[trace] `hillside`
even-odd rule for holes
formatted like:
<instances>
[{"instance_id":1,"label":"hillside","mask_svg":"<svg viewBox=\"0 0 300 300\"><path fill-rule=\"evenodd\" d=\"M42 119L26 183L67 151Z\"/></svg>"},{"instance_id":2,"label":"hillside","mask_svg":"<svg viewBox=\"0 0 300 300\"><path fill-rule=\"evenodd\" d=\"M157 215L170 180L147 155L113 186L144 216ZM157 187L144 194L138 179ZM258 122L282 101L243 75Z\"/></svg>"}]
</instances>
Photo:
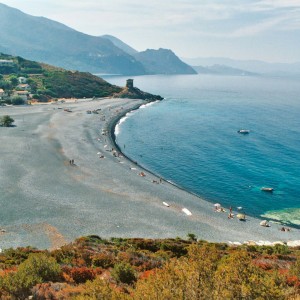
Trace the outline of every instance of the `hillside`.
<instances>
[{"instance_id":1,"label":"hillside","mask_svg":"<svg viewBox=\"0 0 300 300\"><path fill-rule=\"evenodd\" d=\"M278 245L273 247L251 246L229 247L225 244L214 244L197 240L193 234L189 234L188 240L178 238L157 240L145 239L134 239L114 238L107 240L94 236L83 237L70 244L50 252L37 250L30 247L4 250L0 255L0 299L26 299L31 296L35 299L75 299L79 300L106 299L140 300L147 299L187 299L191 300L206 299L299 299L300 291L300 261L299 250L290 249L284 245Z\"/></svg>"},{"instance_id":2,"label":"hillside","mask_svg":"<svg viewBox=\"0 0 300 300\"><path fill-rule=\"evenodd\" d=\"M125 43L121 40L113 36L109 35L104 35L101 37L109 40L116 46L121 49L125 52L131 55L138 53L139 52L127 44Z\"/></svg>"},{"instance_id":3,"label":"hillside","mask_svg":"<svg viewBox=\"0 0 300 300\"><path fill-rule=\"evenodd\" d=\"M131 56L120 49L107 39L100 37L90 36L72 29L60 23L41 17L35 17L24 13L16 9L7 6L0 3L0 37L1 41L0 46L0 52L6 53L17 56L21 56L33 60L43 62L71 70L87 71L96 73L131 74L145 74L144 67Z\"/></svg>"},{"instance_id":4,"label":"hillside","mask_svg":"<svg viewBox=\"0 0 300 300\"><path fill-rule=\"evenodd\" d=\"M8 55L0 54L0 87L5 93L1 100L8 103L13 99L20 97L24 100L36 100L44 102L54 98L80 98L103 97L110 96L121 91L121 88L110 84L102 79L89 73L78 72L74 72L24 59L20 57L15 57Z\"/></svg>"},{"instance_id":5,"label":"hillside","mask_svg":"<svg viewBox=\"0 0 300 300\"><path fill-rule=\"evenodd\" d=\"M42 17L37 17L26 14L21 11L0 3L0 52L22 57L32 60L46 63L70 70L88 71L97 74L143 75L146 74L189 74L193 73L193 69L182 62L174 54L170 55L165 51L157 50L157 52L151 51L147 51L139 53L134 49L119 39L109 35L99 36L92 36L77 31L58 22ZM158 59L154 67L150 64L153 59Z\"/></svg>"}]
</instances>

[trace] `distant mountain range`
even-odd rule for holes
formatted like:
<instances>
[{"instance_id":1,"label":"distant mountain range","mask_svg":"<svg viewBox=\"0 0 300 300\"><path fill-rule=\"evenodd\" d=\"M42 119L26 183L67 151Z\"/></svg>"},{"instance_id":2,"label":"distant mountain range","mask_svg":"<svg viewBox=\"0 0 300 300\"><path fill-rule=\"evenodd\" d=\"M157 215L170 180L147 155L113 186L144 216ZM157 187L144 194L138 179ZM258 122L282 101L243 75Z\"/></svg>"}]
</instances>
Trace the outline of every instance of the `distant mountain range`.
<instances>
[{"instance_id":1,"label":"distant mountain range","mask_svg":"<svg viewBox=\"0 0 300 300\"><path fill-rule=\"evenodd\" d=\"M26 14L16 9L0 3L0 52L18 56L22 56L29 59L50 64L72 70L87 71L95 73L108 74L136 75L151 74L196 74L195 70L183 62L170 50L161 49L157 50L149 50L139 53L135 50L118 39L112 36L107 35L98 37L85 34L77 31L58 22L42 17L37 17ZM153 67L152 62L156 63Z\"/></svg>"},{"instance_id":2,"label":"distant mountain range","mask_svg":"<svg viewBox=\"0 0 300 300\"><path fill-rule=\"evenodd\" d=\"M255 60L237 60L226 58L214 57L206 58L202 58L182 58L182 60L189 64L193 66L198 72L202 70L196 66L202 66L206 69L210 70L215 68L212 66L222 66L224 72L224 68L230 68L237 69L245 73L249 72L252 73L268 75L300 75L300 62L290 63L269 63L261 61ZM233 70L228 69L229 73Z\"/></svg>"},{"instance_id":3,"label":"distant mountain range","mask_svg":"<svg viewBox=\"0 0 300 300\"><path fill-rule=\"evenodd\" d=\"M196 66L192 67L197 71L198 74L203 74L222 75L241 76L256 76L260 74L252 72L251 72L236 68L229 67L224 65L213 65L211 66L204 67L202 66Z\"/></svg>"}]
</instances>

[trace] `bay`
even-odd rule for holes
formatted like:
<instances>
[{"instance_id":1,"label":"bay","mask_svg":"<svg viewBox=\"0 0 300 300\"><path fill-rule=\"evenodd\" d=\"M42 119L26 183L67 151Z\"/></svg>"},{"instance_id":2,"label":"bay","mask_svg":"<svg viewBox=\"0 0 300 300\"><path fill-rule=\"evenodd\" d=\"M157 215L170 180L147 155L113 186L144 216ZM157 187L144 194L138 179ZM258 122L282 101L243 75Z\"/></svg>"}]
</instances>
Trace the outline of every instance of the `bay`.
<instances>
[{"instance_id":1,"label":"bay","mask_svg":"<svg viewBox=\"0 0 300 300\"><path fill-rule=\"evenodd\" d=\"M147 169L208 201L221 203L225 207L243 207L248 215L261 216L295 226L300 226L300 121L300 91L299 78L227 76L192 75L158 76L141 76L133 77L135 85L142 90L163 96L163 101L154 103L129 114L118 127L116 140L123 152L129 157ZM127 77L105 77L112 84L124 85ZM262 186L274 187L274 192L270 193L261 191ZM243 135L236 133L240 129L249 129L251 134Z\"/></svg>"}]
</instances>

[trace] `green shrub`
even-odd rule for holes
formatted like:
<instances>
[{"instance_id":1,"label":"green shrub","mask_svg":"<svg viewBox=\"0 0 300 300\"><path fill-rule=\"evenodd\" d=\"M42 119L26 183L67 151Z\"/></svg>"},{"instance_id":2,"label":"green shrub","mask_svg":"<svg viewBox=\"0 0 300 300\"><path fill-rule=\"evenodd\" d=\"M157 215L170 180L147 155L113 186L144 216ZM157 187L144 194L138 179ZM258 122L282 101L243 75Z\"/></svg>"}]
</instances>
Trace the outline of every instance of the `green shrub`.
<instances>
[{"instance_id":1,"label":"green shrub","mask_svg":"<svg viewBox=\"0 0 300 300\"><path fill-rule=\"evenodd\" d=\"M36 254L30 254L27 260L20 264L17 272L11 272L4 276L0 280L0 290L2 290L18 299L25 299L30 293L30 289L36 284L45 282L50 281L56 281L60 280L61 276L61 269L54 258L48 256L42 253Z\"/></svg>"},{"instance_id":2,"label":"green shrub","mask_svg":"<svg viewBox=\"0 0 300 300\"><path fill-rule=\"evenodd\" d=\"M3 115L5 116L0 117L0 126L4 127L8 127L12 126L12 125L14 121L15 120L8 115Z\"/></svg>"},{"instance_id":3,"label":"green shrub","mask_svg":"<svg viewBox=\"0 0 300 300\"><path fill-rule=\"evenodd\" d=\"M131 266L130 264L121 262L115 265L111 273L112 277L118 282L129 284L131 284L135 282L137 278L136 277L135 272Z\"/></svg>"},{"instance_id":4,"label":"green shrub","mask_svg":"<svg viewBox=\"0 0 300 300\"><path fill-rule=\"evenodd\" d=\"M11 100L11 103L14 105L23 105L25 102L21 97L17 96L15 98L14 96Z\"/></svg>"}]
</instances>

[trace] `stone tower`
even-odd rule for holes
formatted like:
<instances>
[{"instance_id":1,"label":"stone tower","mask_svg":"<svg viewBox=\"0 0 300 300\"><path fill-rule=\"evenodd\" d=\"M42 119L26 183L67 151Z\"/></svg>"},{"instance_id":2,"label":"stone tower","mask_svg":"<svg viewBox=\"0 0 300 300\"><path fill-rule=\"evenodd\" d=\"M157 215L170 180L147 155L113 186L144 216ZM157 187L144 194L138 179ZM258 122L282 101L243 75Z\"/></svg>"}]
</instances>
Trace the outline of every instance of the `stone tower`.
<instances>
[{"instance_id":1,"label":"stone tower","mask_svg":"<svg viewBox=\"0 0 300 300\"><path fill-rule=\"evenodd\" d=\"M126 83L126 87L129 89L133 89L134 85L133 87L133 79L127 79Z\"/></svg>"}]
</instances>

